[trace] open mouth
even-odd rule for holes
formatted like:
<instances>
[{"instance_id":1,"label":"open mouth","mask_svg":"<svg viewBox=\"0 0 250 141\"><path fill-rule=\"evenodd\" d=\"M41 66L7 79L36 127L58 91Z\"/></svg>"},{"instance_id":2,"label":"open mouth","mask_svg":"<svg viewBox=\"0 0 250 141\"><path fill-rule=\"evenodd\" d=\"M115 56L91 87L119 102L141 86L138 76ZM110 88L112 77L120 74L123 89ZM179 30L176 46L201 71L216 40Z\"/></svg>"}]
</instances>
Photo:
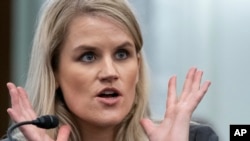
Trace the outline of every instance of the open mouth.
<instances>
[{"instance_id":1,"label":"open mouth","mask_svg":"<svg viewBox=\"0 0 250 141\"><path fill-rule=\"evenodd\" d=\"M114 98L119 96L120 95L116 92L112 90L105 90L101 92L98 96L98 97L107 98Z\"/></svg>"},{"instance_id":2,"label":"open mouth","mask_svg":"<svg viewBox=\"0 0 250 141\"><path fill-rule=\"evenodd\" d=\"M117 89L113 88L105 88L101 90L97 95L97 101L106 106L114 106L118 104L121 100L122 99L122 95Z\"/></svg>"}]
</instances>

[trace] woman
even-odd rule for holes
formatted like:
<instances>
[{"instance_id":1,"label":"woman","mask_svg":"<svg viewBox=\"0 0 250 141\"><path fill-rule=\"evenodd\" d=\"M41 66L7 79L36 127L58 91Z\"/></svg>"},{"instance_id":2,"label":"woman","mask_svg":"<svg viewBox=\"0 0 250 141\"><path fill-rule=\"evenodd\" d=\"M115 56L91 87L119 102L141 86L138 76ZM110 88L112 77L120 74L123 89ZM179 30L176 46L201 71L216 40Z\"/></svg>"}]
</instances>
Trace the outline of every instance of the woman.
<instances>
[{"instance_id":1,"label":"woman","mask_svg":"<svg viewBox=\"0 0 250 141\"><path fill-rule=\"evenodd\" d=\"M59 117L60 124L59 128L46 131L33 126L24 126L20 128L20 132L14 133L14 137L20 140L36 141L49 141L53 140L64 141L68 140L73 141L149 141L185 141L189 140L189 135L190 121L192 113L208 89L211 82L207 81L200 85L201 78L203 72L195 68L191 68L187 75L182 94L178 99L176 95L176 76L170 77L168 88L168 96L166 108L166 113L161 123L156 124L149 119L149 114L146 77L145 74L145 67L141 48L143 44L142 37L138 23L127 2L122 0L49 0L44 4L43 9L34 40L30 65L28 76L25 88L17 87L12 83L7 84L11 97L12 107L7 110L11 118L16 122L20 122L34 119L38 116L50 114L55 115ZM206 130L211 128L204 127Z\"/></svg>"}]
</instances>

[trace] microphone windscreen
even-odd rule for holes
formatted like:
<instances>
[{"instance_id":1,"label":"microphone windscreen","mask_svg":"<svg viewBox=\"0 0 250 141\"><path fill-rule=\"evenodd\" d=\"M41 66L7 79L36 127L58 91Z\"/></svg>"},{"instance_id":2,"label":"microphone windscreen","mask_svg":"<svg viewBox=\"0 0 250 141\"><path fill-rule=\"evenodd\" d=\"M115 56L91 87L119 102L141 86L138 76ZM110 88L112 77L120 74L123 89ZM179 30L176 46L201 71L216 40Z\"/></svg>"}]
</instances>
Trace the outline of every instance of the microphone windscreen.
<instances>
[{"instance_id":1,"label":"microphone windscreen","mask_svg":"<svg viewBox=\"0 0 250 141\"><path fill-rule=\"evenodd\" d=\"M59 124L59 122L58 117L57 117L53 115L44 115L46 116L42 116L33 121L33 124L40 128L49 129L57 127Z\"/></svg>"}]
</instances>

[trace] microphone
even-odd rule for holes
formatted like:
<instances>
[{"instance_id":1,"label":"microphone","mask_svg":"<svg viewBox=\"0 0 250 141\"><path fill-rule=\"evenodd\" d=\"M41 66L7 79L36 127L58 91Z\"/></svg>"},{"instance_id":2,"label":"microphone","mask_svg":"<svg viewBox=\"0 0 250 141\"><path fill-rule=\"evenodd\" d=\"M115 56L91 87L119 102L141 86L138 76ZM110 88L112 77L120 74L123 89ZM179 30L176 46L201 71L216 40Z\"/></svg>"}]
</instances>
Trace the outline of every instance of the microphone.
<instances>
[{"instance_id":1,"label":"microphone","mask_svg":"<svg viewBox=\"0 0 250 141\"><path fill-rule=\"evenodd\" d=\"M49 129L57 127L59 123L59 121L57 117L52 115L44 115L46 116L42 116L38 118L37 119L32 121L32 124L37 126L37 127L45 129Z\"/></svg>"},{"instance_id":2,"label":"microphone","mask_svg":"<svg viewBox=\"0 0 250 141\"><path fill-rule=\"evenodd\" d=\"M8 128L7 135L7 136L10 141L15 141L12 138L11 134L14 129L23 125L25 125L30 124L35 125L40 128L47 129L49 129L57 127L59 125L59 121L57 116L51 115L46 115L42 116L34 120L30 121L25 121L15 124Z\"/></svg>"}]
</instances>

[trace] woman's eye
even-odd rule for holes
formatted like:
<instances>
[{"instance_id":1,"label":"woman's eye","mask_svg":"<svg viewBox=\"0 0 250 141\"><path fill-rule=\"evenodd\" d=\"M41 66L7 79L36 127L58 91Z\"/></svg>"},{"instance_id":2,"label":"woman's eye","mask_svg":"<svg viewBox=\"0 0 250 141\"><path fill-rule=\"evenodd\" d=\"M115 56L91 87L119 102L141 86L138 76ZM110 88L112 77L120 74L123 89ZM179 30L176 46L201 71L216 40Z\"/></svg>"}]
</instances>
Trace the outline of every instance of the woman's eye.
<instances>
[{"instance_id":1,"label":"woman's eye","mask_svg":"<svg viewBox=\"0 0 250 141\"><path fill-rule=\"evenodd\" d=\"M125 59L127 58L129 54L128 55L128 51L124 50L119 50L115 55L115 57L118 59L122 59L120 60Z\"/></svg>"},{"instance_id":2,"label":"woman's eye","mask_svg":"<svg viewBox=\"0 0 250 141\"><path fill-rule=\"evenodd\" d=\"M81 61L86 62L93 62L96 58L96 57L93 52L86 52L88 53L84 53L81 57Z\"/></svg>"}]
</instances>

